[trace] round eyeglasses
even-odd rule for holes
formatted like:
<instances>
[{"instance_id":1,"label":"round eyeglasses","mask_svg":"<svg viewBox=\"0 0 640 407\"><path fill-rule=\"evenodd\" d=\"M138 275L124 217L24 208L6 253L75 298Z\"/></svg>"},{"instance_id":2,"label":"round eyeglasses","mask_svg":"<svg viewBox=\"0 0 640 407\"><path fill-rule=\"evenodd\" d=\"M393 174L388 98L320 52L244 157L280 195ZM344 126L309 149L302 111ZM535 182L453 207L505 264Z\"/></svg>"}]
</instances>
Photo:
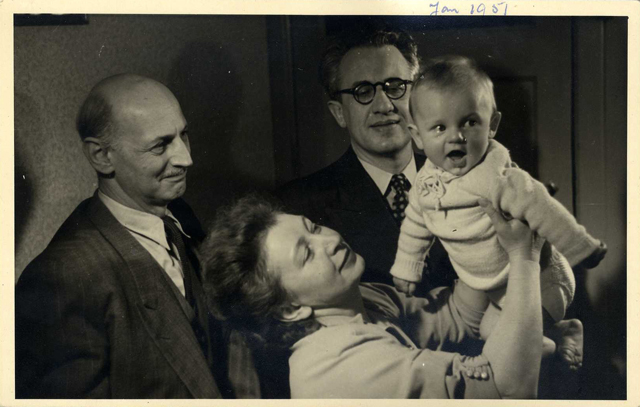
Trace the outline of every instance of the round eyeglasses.
<instances>
[{"instance_id":1,"label":"round eyeglasses","mask_svg":"<svg viewBox=\"0 0 640 407\"><path fill-rule=\"evenodd\" d=\"M370 104L373 100L376 94L377 86L380 85L388 98L394 100L402 98L405 94L407 89L407 85L414 82L410 80L405 80L398 78L389 78L382 82L372 83L364 81L353 88L340 90L336 93L341 94L351 94L358 103L365 105Z\"/></svg>"}]
</instances>

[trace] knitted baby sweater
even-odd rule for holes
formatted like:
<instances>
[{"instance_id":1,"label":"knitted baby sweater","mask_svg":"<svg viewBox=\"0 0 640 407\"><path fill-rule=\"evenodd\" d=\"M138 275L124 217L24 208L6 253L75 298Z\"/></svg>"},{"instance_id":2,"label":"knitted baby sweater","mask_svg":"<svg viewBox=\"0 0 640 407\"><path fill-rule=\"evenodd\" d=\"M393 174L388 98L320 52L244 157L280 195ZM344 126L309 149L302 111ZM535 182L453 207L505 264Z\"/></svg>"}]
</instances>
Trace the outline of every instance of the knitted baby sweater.
<instances>
[{"instance_id":1,"label":"knitted baby sweater","mask_svg":"<svg viewBox=\"0 0 640 407\"><path fill-rule=\"evenodd\" d=\"M589 235L564 206L550 196L543 185L513 163L506 148L494 140L490 140L487 153L483 161L463 176L455 176L439 168L428 159L418 174L409 195L409 203L401 230L395 262L390 274L405 280L417 282L421 281L425 257L435 237L439 238L450 256L451 262L462 281L477 290L489 290L506 284L509 257L499 244L496 232L489 218L477 203L479 198L486 198L496 207L518 219L526 220L531 228L557 248L567 259L572 266L585 259L599 247L600 242Z\"/></svg>"}]
</instances>

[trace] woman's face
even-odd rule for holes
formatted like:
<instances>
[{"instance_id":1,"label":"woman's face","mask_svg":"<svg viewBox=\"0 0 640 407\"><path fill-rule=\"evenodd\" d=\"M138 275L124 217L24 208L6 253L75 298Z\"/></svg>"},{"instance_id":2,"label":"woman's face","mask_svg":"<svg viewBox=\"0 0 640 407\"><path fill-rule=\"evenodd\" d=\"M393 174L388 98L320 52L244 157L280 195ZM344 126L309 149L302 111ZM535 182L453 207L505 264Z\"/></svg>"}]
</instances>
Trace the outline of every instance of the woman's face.
<instances>
[{"instance_id":1,"label":"woman's face","mask_svg":"<svg viewBox=\"0 0 640 407\"><path fill-rule=\"evenodd\" d=\"M315 224L305 217L285 214L278 214L276 224L266 233L265 248L269 272L277 275L282 285L289 294L294 304L308 306L314 309L337 307L348 301L353 290L357 290L361 275L364 270L364 260L349 247L338 233L330 229Z\"/></svg>"}]
</instances>

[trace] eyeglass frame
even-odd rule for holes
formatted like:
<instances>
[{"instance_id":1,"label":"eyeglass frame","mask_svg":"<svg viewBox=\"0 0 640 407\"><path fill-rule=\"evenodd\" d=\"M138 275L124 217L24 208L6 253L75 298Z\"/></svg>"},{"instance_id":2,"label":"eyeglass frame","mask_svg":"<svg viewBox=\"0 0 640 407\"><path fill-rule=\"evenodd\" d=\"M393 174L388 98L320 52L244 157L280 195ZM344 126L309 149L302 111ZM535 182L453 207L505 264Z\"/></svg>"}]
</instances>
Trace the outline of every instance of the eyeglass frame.
<instances>
[{"instance_id":1,"label":"eyeglass frame","mask_svg":"<svg viewBox=\"0 0 640 407\"><path fill-rule=\"evenodd\" d=\"M405 96L408 88L407 85L413 84L415 82L411 80L405 80L400 78L392 77L393 78L388 78L381 82L371 83L367 81L364 81L352 88L349 88L336 91L337 94L351 94L356 102L362 105L367 105L372 103L375 98L377 91L378 84L381 86L383 91L387 97L391 100L398 100ZM362 102L356 98L356 90L361 87L366 85L370 85L373 86L373 96L371 100L367 102ZM390 96L387 92L388 87L388 83L393 80L399 80L404 87L404 91L401 96L395 97Z\"/></svg>"}]
</instances>

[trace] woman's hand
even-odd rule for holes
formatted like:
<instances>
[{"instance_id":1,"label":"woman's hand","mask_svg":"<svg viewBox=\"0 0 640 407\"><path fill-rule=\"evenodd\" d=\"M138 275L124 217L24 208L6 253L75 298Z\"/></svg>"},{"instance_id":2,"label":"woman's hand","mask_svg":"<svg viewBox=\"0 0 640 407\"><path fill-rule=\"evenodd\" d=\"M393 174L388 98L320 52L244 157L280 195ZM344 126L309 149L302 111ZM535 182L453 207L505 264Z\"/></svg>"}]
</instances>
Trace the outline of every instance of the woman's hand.
<instances>
[{"instance_id":1,"label":"woman's hand","mask_svg":"<svg viewBox=\"0 0 640 407\"><path fill-rule=\"evenodd\" d=\"M477 202L484 210L491 220L497 233L499 242L508 254L510 261L518 259L525 260L530 260L538 262L540 258L540 251L544 243L544 239L535 234L526 224L516 219L507 220L500 211L496 210L487 199L481 199Z\"/></svg>"}]
</instances>

